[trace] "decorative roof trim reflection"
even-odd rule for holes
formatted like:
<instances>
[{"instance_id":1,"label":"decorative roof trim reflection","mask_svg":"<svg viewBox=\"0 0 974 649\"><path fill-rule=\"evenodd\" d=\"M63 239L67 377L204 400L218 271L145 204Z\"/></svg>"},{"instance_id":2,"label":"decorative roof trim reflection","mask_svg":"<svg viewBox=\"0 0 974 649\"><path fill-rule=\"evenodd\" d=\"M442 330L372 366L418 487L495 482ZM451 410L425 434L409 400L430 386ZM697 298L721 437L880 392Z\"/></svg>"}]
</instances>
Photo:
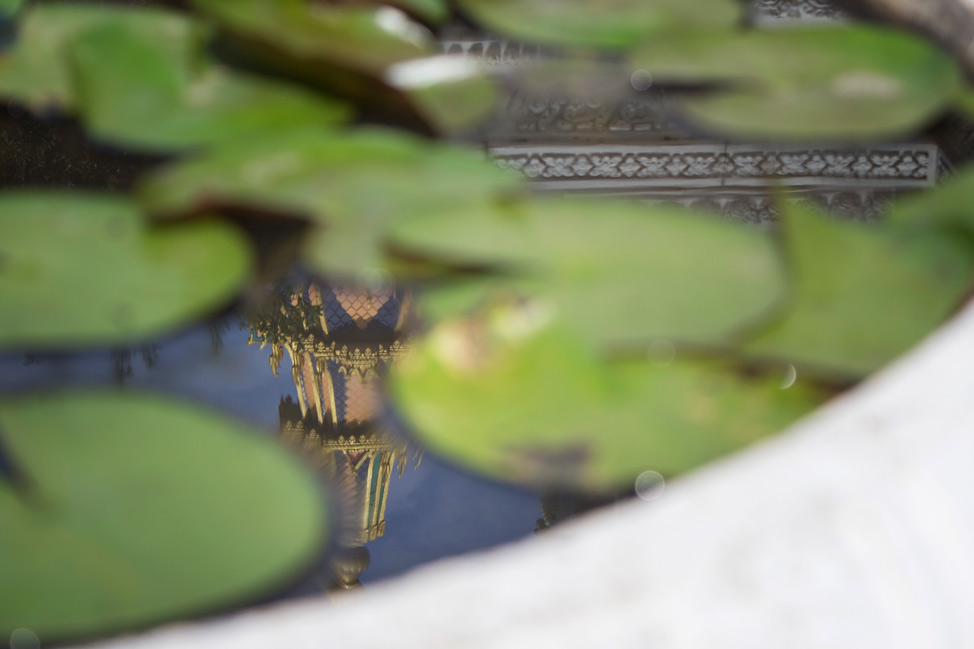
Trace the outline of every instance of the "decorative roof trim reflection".
<instances>
[{"instance_id":1,"label":"decorative roof trim reflection","mask_svg":"<svg viewBox=\"0 0 974 649\"><path fill-rule=\"evenodd\" d=\"M530 145L493 147L488 151L499 166L517 171L540 184L560 189L595 189L647 187L707 188L717 185L724 187L765 187L769 180L784 180L790 185L862 186L865 180L870 186L893 186L897 188L921 188L935 185L943 165L938 147L932 144L889 145L858 149L828 148L763 148L758 146L701 143L672 145Z\"/></svg>"}]
</instances>

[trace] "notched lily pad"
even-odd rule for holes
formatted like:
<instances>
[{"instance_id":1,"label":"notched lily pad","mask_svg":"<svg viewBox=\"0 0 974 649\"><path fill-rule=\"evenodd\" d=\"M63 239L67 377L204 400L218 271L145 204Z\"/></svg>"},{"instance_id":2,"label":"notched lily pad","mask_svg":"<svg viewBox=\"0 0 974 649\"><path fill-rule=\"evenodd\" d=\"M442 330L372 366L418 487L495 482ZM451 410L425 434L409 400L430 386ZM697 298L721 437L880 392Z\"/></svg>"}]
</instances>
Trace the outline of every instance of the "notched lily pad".
<instances>
[{"instance_id":1,"label":"notched lily pad","mask_svg":"<svg viewBox=\"0 0 974 649\"><path fill-rule=\"evenodd\" d=\"M662 34L690 30L731 29L743 19L742 4L731 0L615 0L595 4L582 0L459 0L459 7L477 23L492 32L528 42L547 44L612 49L626 49Z\"/></svg>"},{"instance_id":2,"label":"notched lily pad","mask_svg":"<svg viewBox=\"0 0 974 649\"><path fill-rule=\"evenodd\" d=\"M31 492L25 496L0 475L0 637L7 638L16 628L30 629L44 642L116 632L242 605L272 594L307 569L324 548L330 521L330 505L315 479L293 458L255 432L202 409L159 397L111 392L70 392L0 400L0 435L30 478Z\"/></svg>"},{"instance_id":3,"label":"notched lily pad","mask_svg":"<svg viewBox=\"0 0 974 649\"><path fill-rule=\"evenodd\" d=\"M207 34L206 29L186 16L156 8L140 8L74 3L46 3L34 5L24 12L15 45L4 57L0 70L0 98L24 104L39 114L53 109L70 112L76 105L66 51L75 37L94 27L115 25L134 38L179 60L187 60L199 49Z\"/></svg>"},{"instance_id":4,"label":"notched lily pad","mask_svg":"<svg viewBox=\"0 0 974 649\"><path fill-rule=\"evenodd\" d=\"M150 178L139 190L145 209L161 218L218 210L229 211L241 207L266 213L298 216L311 220L316 226L304 247L304 260L315 270L333 276L353 276L386 269L385 234L392 223L432 213L460 214L490 204L496 197L519 190L522 180L490 164L481 154L458 147L442 145L397 132L375 129L340 133L308 129L219 146L194 159L174 165Z\"/></svg>"},{"instance_id":5,"label":"notched lily pad","mask_svg":"<svg viewBox=\"0 0 974 649\"><path fill-rule=\"evenodd\" d=\"M703 127L742 138L753 137L800 140L817 139L857 140L896 136L925 126L953 103L962 89L962 75L958 66L949 56L921 38L887 28L845 25L830 27L807 27L708 34L677 34L650 40L630 57L633 67L651 70L656 84L718 85L717 91L684 95L680 101L687 115Z\"/></svg>"},{"instance_id":6,"label":"notched lily pad","mask_svg":"<svg viewBox=\"0 0 974 649\"><path fill-rule=\"evenodd\" d=\"M114 343L154 337L215 310L229 302L250 275L251 263L249 244L233 225L211 220L149 230L134 207L124 199L94 194L9 192L0 197L0 348L58 348L81 345Z\"/></svg>"},{"instance_id":7,"label":"notched lily pad","mask_svg":"<svg viewBox=\"0 0 974 649\"><path fill-rule=\"evenodd\" d=\"M118 24L112 24L88 30L74 40L69 48L80 112L86 126L94 137L135 146L142 149L171 150L238 138L301 125L325 125L345 120L350 112L338 102L291 84L234 72L224 66L204 61L200 51L191 59L181 59L157 43L146 41Z\"/></svg>"},{"instance_id":8,"label":"notched lily pad","mask_svg":"<svg viewBox=\"0 0 974 649\"><path fill-rule=\"evenodd\" d=\"M837 222L802 205L783 204L783 240L790 259L793 293L778 320L746 346L749 353L791 361L801 370L828 377L852 379L863 378L910 348L947 318L958 307L971 286L974 257L968 244L942 231Z\"/></svg>"},{"instance_id":9,"label":"notched lily pad","mask_svg":"<svg viewBox=\"0 0 974 649\"><path fill-rule=\"evenodd\" d=\"M424 215L390 224L389 238L397 247L449 263L477 263L504 271L500 278L473 278L431 289L419 306L434 318L467 304L488 299L491 292L520 294L540 300L580 335L599 345L643 345L660 336L703 345L726 345L751 323L763 317L784 294L784 281L776 251L768 235L677 208L652 207L611 201L543 200L508 202L486 209Z\"/></svg>"},{"instance_id":10,"label":"notched lily pad","mask_svg":"<svg viewBox=\"0 0 974 649\"><path fill-rule=\"evenodd\" d=\"M232 3L221 0L189 0L192 6L226 30L255 46L262 46L296 64L329 63L346 67L355 71L380 74L393 63L434 53L432 34L396 10L388 7L372 7L363 5L345 6L326 3L311 3L304 0L238 0Z\"/></svg>"},{"instance_id":11,"label":"notched lily pad","mask_svg":"<svg viewBox=\"0 0 974 649\"><path fill-rule=\"evenodd\" d=\"M354 3L349 5L325 3L310 3L305 0L242 0L228 3L221 0L191 0L193 6L221 26L223 48L233 56L253 66L299 80L356 102L369 117L379 117L426 131L436 130L406 96L386 83L385 78L388 69L395 64L436 54L432 32L393 7Z\"/></svg>"},{"instance_id":12,"label":"notched lily pad","mask_svg":"<svg viewBox=\"0 0 974 649\"><path fill-rule=\"evenodd\" d=\"M38 113L52 109L79 114L95 138L142 149L167 151L248 135L256 131L305 124L331 124L345 119L349 112L336 101L287 83L238 73L208 59L204 50L207 29L184 16L162 10L52 4L39 6L28 12L18 44L0 70L0 96L28 105Z\"/></svg>"},{"instance_id":13,"label":"notched lily pad","mask_svg":"<svg viewBox=\"0 0 974 649\"><path fill-rule=\"evenodd\" d=\"M781 376L743 377L721 362L677 357L661 362L642 361L606 362L557 323L537 312L498 308L482 319L460 319L441 323L414 344L407 356L392 367L388 387L402 418L429 451L491 478L539 487L591 491L610 491L631 485L639 474L650 469L671 477L774 433L821 403L826 396L800 382L782 391Z\"/></svg>"}]
</instances>

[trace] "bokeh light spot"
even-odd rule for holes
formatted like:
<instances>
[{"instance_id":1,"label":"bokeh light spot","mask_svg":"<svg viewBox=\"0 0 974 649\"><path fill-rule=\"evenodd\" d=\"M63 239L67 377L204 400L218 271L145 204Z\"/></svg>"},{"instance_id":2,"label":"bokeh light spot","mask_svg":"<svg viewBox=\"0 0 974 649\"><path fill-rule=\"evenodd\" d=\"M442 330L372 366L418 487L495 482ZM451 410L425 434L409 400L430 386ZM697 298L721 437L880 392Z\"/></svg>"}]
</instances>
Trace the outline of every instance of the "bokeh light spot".
<instances>
[{"instance_id":1,"label":"bokeh light spot","mask_svg":"<svg viewBox=\"0 0 974 649\"><path fill-rule=\"evenodd\" d=\"M797 371L794 365L789 364L786 369L784 378L781 385L781 390L786 390L792 387L797 380Z\"/></svg>"},{"instance_id":2,"label":"bokeh light spot","mask_svg":"<svg viewBox=\"0 0 974 649\"><path fill-rule=\"evenodd\" d=\"M665 489L665 478L658 472L650 470L642 472L636 479L635 484L635 490L638 497L645 501L651 501L656 500L662 496Z\"/></svg>"},{"instance_id":3,"label":"bokeh light spot","mask_svg":"<svg viewBox=\"0 0 974 649\"><path fill-rule=\"evenodd\" d=\"M40 642L38 636L28 629L20 628L13 631L10 637L10 649L40 649Z\"/></svg>"},{"instance_id":4,"label":"bokeh light spot","mask_svg":"<svg viewBox=\"0 0 974 649\"><path fill-rule=\"evenodd\" d=\"M641 91L649 89L653 83L653 78L651 73L648 70L640 69L633 72L631 76L631 83L634 89Z\"/></svg>"},{"instance_id":5,"label":"bokeh light spot","mask_svg":"<svg viewBox=\"0 0 974 649\"><path fill-rule=\"evenodd\" d=\"M676 350L675 346L671 341L664 339L659 339L654 341L649 345L648 352L648 359L654 365L662 367L668 365L673 362L676 356Z\"/></svg>"}]
</instances>

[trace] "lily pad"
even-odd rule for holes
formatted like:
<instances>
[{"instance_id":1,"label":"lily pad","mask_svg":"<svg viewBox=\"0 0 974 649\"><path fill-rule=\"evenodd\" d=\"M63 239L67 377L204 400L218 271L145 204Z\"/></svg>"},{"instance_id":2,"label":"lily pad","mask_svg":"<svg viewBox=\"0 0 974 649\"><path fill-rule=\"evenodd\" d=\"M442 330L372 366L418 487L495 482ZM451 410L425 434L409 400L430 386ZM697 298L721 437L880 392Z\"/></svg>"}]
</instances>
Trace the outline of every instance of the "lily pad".
<instances>
[{"instance_id":1,"label":"lily pad","mask_svg":"<svg viewBox=\"0 0 974 649\"><path fill-rule=\"evenodd\" d=\"M459 5L474 21L491 32L527 42L612 49L626 49L660 35L677 31L731 29L743 19L743 4L732 0L618 0L595 3L585 0L460 0Z\"/></svg>"},{"instance_id":2,"label":"lily pad","mask_svg":"<svg viewBox=\"0 0 974 649\"><path fill-rule=\"evenodd\" d=\"M210 220L178 226L148 229L133 206L125 199L93 194L12 192L0 196L0 348L22 347L62 347L90 344L117 343L156 336L213 311L230 301L250 274L251 261L248 242L233 225Z\"/></svg>"},{"instance_id":3,"label":"lily pad","mask_svg":"<svg viewBox=\"0 0 974 649\"><path fill-rule=\"evenodd\" d=\"M416 18L432 24L440 24L447 18L450 12L450 8L445 0L388 0L385 4L396 7Z\"/></svg>"},{"instance_id":4,"label":"lily pad","mask_svg":"<svg viewBox=\"0 0 974 649\"><path fill-rule=\"evenodd\" d=\"M948 230L962 230L974 236L974 167L969 167L961 170L954 176L935 188L899 201L893 205L888 216L890 222L909 226L930 227L938 227Z\"/></svg>"},{"instance_id":5,"label":"lily pad","mask_svg":"<svg viewBox=\"0 0 974 649\"><path fill-rule=\"evenodd\" d=\"M15 29L14 21L18 13L23 6L25 0L0 0L0 49L4 48L13 37Z\"/></svg>"},{"instance_id":6,"label":"lily pad","mask_svg":"<svg viewBox=\"0 0 974 649\"><path fill-rule=\"evenodd\" d=\"M415 20L432 25L439 25L448 17L450 10L446 0L348 0L340 1L333 4L350 6L361 5L389 6L400 10Z\"/></svg>"},{"instance_id":7,"label":"lily pad","mask_svg":"<svg viewBox=\"0 0 974 649\"><path fill-rule=\"evenodd\" d=\"M493 81L469 61L458 60L451 63L437 55L432 33L392 6L372 6L368 3L348 5L306 2L302 0L241 0L235 3L216 0L192 0L193 6L222 26L229 49L252 65L294 78L356 102L365 116L387 123L397 123L426 133L451 134L471 127L495 108L496 94ZM449 74L444 78L441 74L445 68Z\"/></svg>"},{"instance_id":8,"label":"lily pad","mask_svg":"<svg viewBox=\"0 0 974 649\"><path fill-rule=\"evenodd\" d=\"M946 319L960 305L972 283L974 256L966 243L942 231L837 222L800 205L784 205L782 227L785 247L790 257L793 295L778 320L748 345L747 351L760 356L786 360L804 370L827 376L851 379L862 378L910 348Z\"/></svg>"},{"instance_id":9,"label":"lily pad","mask_svg":"<svg viewBox=\"0 0 974 649\"><path fill-rule=\"evenodd\" d=\"M348 111L337 102L296 86L233 72L222 66L195 60L180 59L160 44L144 40L137 34L117 24L87 30L74 41L68 51L74 67L79 109L88 130L97 138L158 150L176 149L247 136L258 131L264 132L299 125L320 125L338 122L348 117Z\"/></svg>"},{"instance_id":10,"label":"lily pad","mask_svg":"<svg viewBox=\"0 0 974 649\"><path fill-rule=\"evenodd\" d=\"M398 248L445 262L492 266L505 274L496 280L469 280L458 287L435 288L427 299L442 301L427 308L427 315L448 314L454 305L477 303L473 295L492 291L533 297L555 311L563 322L595 344L642 345L658 337L718 346L730 343L734 335L767 314L784 293L785 282L777 253L770 238L764 233L677 208L654 207L609 201L576 201L537 200L499 204L487 209L431 214L390 224L389 238ZM456 297L443 296L443 292L458 292Z\"/></svg>"},{"instance_id":11,"label":"lily pad","mask_svg":"<svg viewBox=\"0 0 974 649\"><path fill-rule=\"evenodd\" d=\"M385 233L391 223L433 213L461 214L466 210L477 209L521 187L521 179L490 164L483 155L458 147L442 145L401 133L375 129L339 133L306 129L214 147L199 157L175 165L149 178L140 191L143 206L158 217L181 216L214 210L231 211L242 208L246 211L295 216L311 220L317 226L304 246L304 259L312 268L328 275L354 276L385 268Z\"/></svg>"},{"instance_id":12,"label":"lily pad","mask_svg":"<svg viewBox=\"0 0 974 649\"><path fill-rule=\"evenodd\" d=\"M868 139L898 135L925 126L955 100L962 88L962 75L957 64L946 54L921 38L890 29L870 26L835 26L728 32L721 34L678 34L649 41L630 58L634 67L650 70L657 84L717 84L713 92L686 94L681 101L688 116L702 126L735 136L806 140L815 138Z\"/></svg>"},{"instance_id":13,"label":"lily pad","mask_svg":"<svg viewBox=\"0 0 974 649\"><path fill-rule=\"evenodd\" d=\"M8 637L15 628L31 629L43 642L109 633L229 608L265 597L297 578L319 555L325 544L331 507L314 478L293 458L255 432L202 409L159 397L113 392L70 392L0 400L0 431L6 448L26 476L21 486L0 480L0 637Z\"/></svg>"},{"instance_id":14,"label":"lily pad","mask_svg":"<svg viewBox=\"0 0 974 649\"><path fill-rule=\"evenodd\" d=\"M499 106L499 93L497 84L480 64L462 56L444 55L401 62L390 66L383 79L391 88L402 93L403 98L434 131L442 135L456 134L483 125Z\"/></svg>"},{"instance_id":15,"label":"lily pad","mask_svg":"<svg viewBox=\"0 0 974 649\"><path fill-rule=\"evenodd\" d=\"M177 60L189 60L206 37L206 30L186 16L157 8L138 8L75 3L47 3L33 5L24 13L15 45L6 55L0 69L0 98L24 104L36 112L44 112L53 109L69 111L75 107L73 84L67 58L67 49L75 37L96 26L116 25L147 45L161 50Z\"/></svg>"},{"instance_id":16,"label":"lily pad","mask_svg":"<svg viewBox=\"0 0 974 649\"><path fill-rule=\"evenodd\" d=\"M494 310L485 320L462 319L441 323L413 345L406 357L392 367L388 387L402 420L428 451L491 478L539 487L603 492L632 485L639 473L651 470L671 477L774 433L822 402L823 395L800 383L783 391L780 376L743 378L719 363L680 358L654 363L649 361L601 362L587 346L529 309Z\"/></svg>"},{"instance_id":17,"label":"lily pad","mask_svg":"<svg viewBox=\"0 0 974 649\"><path fill-rule=\"evenodd\" d=\"M382 74L389 64L434 53L432 34L391 7L345 6L322 3L310 3L305 0L238 0L232 3L221 0L189 0L192 6L230 32L256 45L261 45L296 62L327 62L363 72Z\"/></svg>"}]
</instances>

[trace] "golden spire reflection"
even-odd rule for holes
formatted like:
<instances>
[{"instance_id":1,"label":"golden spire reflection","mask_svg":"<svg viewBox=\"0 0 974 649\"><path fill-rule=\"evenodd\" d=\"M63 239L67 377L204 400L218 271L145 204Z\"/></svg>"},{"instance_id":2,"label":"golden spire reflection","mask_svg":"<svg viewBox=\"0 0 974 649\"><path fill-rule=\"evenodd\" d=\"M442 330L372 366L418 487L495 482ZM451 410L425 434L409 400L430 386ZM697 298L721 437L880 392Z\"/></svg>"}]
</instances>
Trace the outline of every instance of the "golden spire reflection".
<instances>
[{"instance_id":1,"label":"golden spire reflection","mask_svg":"<svg viewBox=\"0 0 974 649\"><path fill-rule=\"evenodd\" d=\"M377 423L382 406L377 379L386 366L406 351L402 339L403 322L409 310L409 294L391 288L329 287L312 283L305 290L281 289L265 310L250 317L251 331L249 343L270 347L271 370L278 375L285 353L289 359L297 398L282 398L279 406L281 439L299 449L336 484L345 486L353 504L351 516L335 562L333 588L347 588L358 584L358 574L369 565L362 552L351 552L385 533L385 512L391 476L395 469L401 477L410 454L406 444L387 435Z\"/></svg>"}]
</instances>

